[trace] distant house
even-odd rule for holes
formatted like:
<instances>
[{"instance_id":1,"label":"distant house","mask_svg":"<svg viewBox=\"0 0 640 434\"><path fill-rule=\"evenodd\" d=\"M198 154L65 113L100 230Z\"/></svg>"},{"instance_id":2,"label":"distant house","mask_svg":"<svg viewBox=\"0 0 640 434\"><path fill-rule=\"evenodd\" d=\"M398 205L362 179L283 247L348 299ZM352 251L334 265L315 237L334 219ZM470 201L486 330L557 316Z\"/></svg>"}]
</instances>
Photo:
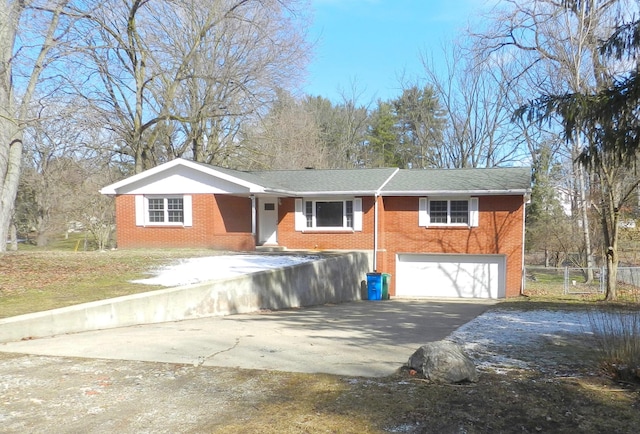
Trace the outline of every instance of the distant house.
<instances>
[{"instance_id":1,"label":"distant house","mask_svg":"<svg viewBox=\"0 0 640 434\"><path fill-rule=\"evenodd\" d=\"M520 168L401 170L393 168L330 170L235 171L181 159L177 159L103 188L100 193L115 196L116 206L117 243L119 248L198 247L246 251L255 250L257 245L270 245L293 249L326 250L365 250L373 253L372 271L391 273L390 294L397 297L422 297L501 298L519 295L522 289L523 269L524 205L530 190L530 168Z\"/></svg>"}]
</instances>

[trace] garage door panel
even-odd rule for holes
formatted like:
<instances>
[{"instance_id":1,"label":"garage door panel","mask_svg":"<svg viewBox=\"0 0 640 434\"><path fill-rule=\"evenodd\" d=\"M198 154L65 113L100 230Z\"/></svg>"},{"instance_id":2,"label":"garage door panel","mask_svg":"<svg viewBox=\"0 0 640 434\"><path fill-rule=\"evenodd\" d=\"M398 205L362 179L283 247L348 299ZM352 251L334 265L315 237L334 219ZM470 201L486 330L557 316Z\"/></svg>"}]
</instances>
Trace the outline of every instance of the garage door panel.
<instances>
[{"instance_id":1,"label":"garage door panel","mask_svg":"<svg viewBox=\"0 0 640 434\"><path fill-rule=\"evenodd\" d=\"M466 298L499 298L504 296L504 257L499 255L440 255L418 254L401 254L397 256L396 273L396 295L400 297L443 297Z\"/></svg>"}]
</instances>

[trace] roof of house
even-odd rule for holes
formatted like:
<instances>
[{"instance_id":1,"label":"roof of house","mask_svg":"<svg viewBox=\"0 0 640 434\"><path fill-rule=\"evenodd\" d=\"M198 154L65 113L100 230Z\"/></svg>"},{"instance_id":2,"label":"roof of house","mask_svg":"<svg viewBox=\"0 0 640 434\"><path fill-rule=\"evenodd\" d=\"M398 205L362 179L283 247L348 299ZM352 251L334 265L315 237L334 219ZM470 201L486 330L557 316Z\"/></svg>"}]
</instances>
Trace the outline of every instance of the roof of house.
<instances>
[{"instance_id":1,"label":"roof of house","mask_svg":"<svg viewBox=\"0 0 640 434\"><path fill-rule=\"evenodd\" d=\"M278 194L293 196L312 196L340 194L383 195L439 195L464 193L473 194L527 194L530 190L531 176L529 167L492 168L486 169L408 169L386 168L358 169L315 169L260 171L241 171L212 166L187 160L177 159L101 189L102 194L116 194L119 189L133 182L138 182L144 179L146 173L155 174L161 173L163 166L168 168L180 165L200 171L212 177L224 177L225 180L250 187L252 193Z\"/></svg>"},{"instance_id":2,"label":"roof of house","mask_svg":"<svg viewBox=\"0 0 640 434\"><path fill-rule=\"evenodd\" d=\"M374 193L391 178L398 169L388 168L377 168L373 169L312 169L271 171L249 172L264 180L264 185L267 189L271 186L278 186L284 190L297 193L302 195L306 194L339 193Z\"/></svg>"},{"instance_id":3,"label":"roof of house","mask_svg":"<svg viewBox=\"0 0 640 434\"><path fill-rule=\"evenodd\" d=\"M453 169L400 170L382 190L382 194L392 195L399 194L424 194L425 190L432 194L441 194L467 192L478 194L502 193L511 192L525 192L530 189L531 181L531 171L529 167L508 167L510 168Z\"/></svg>"}]
</instances>

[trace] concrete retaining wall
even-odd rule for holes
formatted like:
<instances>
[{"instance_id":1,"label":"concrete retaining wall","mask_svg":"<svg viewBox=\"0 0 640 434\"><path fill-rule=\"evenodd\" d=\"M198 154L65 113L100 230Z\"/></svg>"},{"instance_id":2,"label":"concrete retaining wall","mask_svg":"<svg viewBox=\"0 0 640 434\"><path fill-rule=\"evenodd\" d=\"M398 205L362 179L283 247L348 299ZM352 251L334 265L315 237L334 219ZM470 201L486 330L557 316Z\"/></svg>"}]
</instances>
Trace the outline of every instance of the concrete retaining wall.
<instances>
[{"instance_id":1,"label":"concrete retaining wall","mask_svg":"<svg viewBox=\"0 0 640 434\"><path fill-rule=\"evenodd\" d=\"M224 280L148 292L8 318L0 319L0 342L6 342L69 333L144 324L253 312L263 309L281 309L352 301L361 299L361 284L369 270L369 255L360 251L342 254L327 254L324 259L273 270L268 270Z\"/></svg>"}]
</instances>

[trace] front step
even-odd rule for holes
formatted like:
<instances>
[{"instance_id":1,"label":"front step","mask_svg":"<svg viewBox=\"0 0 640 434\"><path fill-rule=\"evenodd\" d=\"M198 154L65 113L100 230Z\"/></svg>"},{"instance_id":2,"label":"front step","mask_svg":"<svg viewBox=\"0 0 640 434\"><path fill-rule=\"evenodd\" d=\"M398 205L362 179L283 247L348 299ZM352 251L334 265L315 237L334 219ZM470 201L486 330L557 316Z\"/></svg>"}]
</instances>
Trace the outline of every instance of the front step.
<instances>
[{"instance_id":1,"label":"front step","mask_svg":"<svg viewBox=\"0 0 640 434\"><path fill-rule=\"evenodd\" d=\"M285 251L288 249L287 248L283 246L273 245L263 245L259 246L256 246L256 251L261 252L280 252Z\"/></svg>"}]
</instances>

